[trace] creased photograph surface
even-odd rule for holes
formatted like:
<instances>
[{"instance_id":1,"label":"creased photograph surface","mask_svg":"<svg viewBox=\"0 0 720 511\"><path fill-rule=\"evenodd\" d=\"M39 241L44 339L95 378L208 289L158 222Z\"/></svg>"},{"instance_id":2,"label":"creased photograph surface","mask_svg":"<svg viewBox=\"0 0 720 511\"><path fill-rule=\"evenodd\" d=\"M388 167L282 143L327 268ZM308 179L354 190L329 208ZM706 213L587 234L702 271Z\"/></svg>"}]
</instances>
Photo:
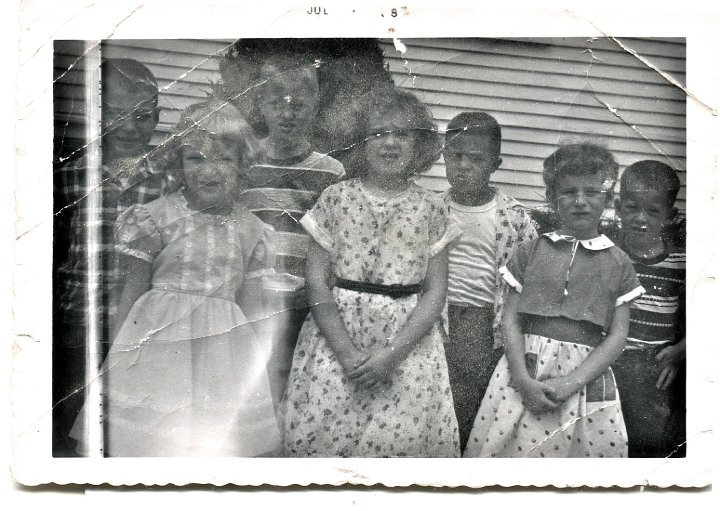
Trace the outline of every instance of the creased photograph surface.
<instances>
[{"instance_id":1,"label":"creased photograph surface","mask_svg":"<svg viewBox=\"0 0 720 511\"><path fill-rule=\"evenodd\" d=\"M18 147L28 142L32 126L45 137L43 151L18 160L18 172L37 161L36 180L18 177L17 242L15 332L35 338L32 345L16 339L12 396L33 396L27 406L13 408L15 471L20 482L277 484L340 483L482 487L487 485L702 486L707 483L708 412L698 397L709 390L707 356L694 303L707 292L693 258L712 254L701 208L708 205L714 162L695 127L712 116L713 100L692 88L692 34L615 36L581 23L588 35L553 33L533 37L470 32L389 37L378 30L342 37L302 33L222 37L157 37L145 28L134 34L60 31L27 64L53 78L18 131ZM300 7L285 16L300 19L333 15ZM524 472L530 458L547 458L547 470ZM43 206L29 214L32 193ZM387 8L388 23L404 14Z\"/></svg>"}]
</instances>

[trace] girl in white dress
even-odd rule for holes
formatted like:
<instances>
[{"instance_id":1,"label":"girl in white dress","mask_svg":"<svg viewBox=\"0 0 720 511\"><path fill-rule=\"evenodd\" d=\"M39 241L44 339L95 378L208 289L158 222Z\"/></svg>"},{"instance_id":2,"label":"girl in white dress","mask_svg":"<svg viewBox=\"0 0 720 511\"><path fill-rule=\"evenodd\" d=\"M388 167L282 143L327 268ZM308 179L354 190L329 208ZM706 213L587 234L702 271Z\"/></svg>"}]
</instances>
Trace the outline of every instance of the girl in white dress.
<instances>
[{"instance_id":1,"label":"girl in white dress","mask_svg":"<svg viewBox=\"0 0 720 511\"><path fill-rule=\"evenodd\" d=\"M150 203L131 208L119 218L116 227L116 247L121 256L126 278L118 313L119 327L105 364L106 390L106 451L109 456L256 456L277 452L280 437L274 413L266 369L267 352L249 320L259 317L260 289L256 279L264 273L270 258L266 225L234 201L239 172L247 165L247 156L253 145L249 127L232 106L210 103L193 106L185 113L172 142L180 146L184 186L181 190Z\"/></svg>"}]
</instances>

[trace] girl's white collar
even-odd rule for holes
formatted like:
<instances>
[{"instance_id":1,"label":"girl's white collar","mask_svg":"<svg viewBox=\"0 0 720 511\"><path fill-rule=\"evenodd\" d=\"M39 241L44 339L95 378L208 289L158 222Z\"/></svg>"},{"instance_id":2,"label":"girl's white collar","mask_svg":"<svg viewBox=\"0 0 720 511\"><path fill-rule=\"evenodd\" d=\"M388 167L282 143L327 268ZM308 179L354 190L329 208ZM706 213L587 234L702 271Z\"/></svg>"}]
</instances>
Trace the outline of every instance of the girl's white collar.
<instances>
[{"instance_id":1,"label":"girl's white collar","mask_svg":"<svg viewBox=\"0 0 720 511\"><path fill-rule=\"evenodd\" d=\"M595 238L582 240L577 240L586 249L596 251L607 249L615 245L606 235L602 234ZM574 237L566 235L561 235L556 231L543 234L552 241L555 242L562 240L572 242L577 241Z\"/></svg>"}]
</instances>

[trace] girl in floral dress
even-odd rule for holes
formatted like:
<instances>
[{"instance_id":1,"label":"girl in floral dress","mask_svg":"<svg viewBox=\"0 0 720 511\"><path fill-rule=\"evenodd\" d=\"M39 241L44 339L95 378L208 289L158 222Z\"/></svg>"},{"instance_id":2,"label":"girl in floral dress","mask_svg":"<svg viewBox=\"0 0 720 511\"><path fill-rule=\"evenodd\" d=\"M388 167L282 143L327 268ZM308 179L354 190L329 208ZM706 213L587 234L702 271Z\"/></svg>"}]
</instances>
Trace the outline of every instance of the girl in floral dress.
<instances>
[{"instance_id":1,"label":"girl in floral dress","mask_svg":"<svg viewBox=\"0 0 720 511\"><path fill-rule=\"evenodd\" d=\"M608 149L590 144L574 144L561 147L543 163L547 202L556 209L561 221L561 229L520 245L508 265L500 270L510 288L502 324L505 337L505 355L498 363L474 423L464 457L627 457L627 437L614 377L609 367L624 349L629 323L629 303L643 293L630 259L604 235L598 235L598 227L605 203L605 195L616 179L618 166Z\"/></svg>"},{"instance_id":2,"label":"girl in floral dress","mask_svg":"<svg viewBox=\"0 0 720 511\"><path fill-rule=\"evenodd\" d=\"M256 283L269 261L267 226L232 199L239 175L254 144L246 122L232 106L213 102L194 106L185 112L174 139L178 146L184 184L181 190L145 205L132 207L117 220L116 231L117 250L121 254L126 277L118 312L119 327L105 364L107 434L106 453L111 456L252 456L278 452L281 434L276 423L266 369L267 352L249 322L262 313L256 309L260 288Z\"/></svg>"},{"instance_id":3,"label":"girl in floral dress","mask_svg":"<svg viewBox=\"0 0 720 511\"><path fill-rule=\"evenodd\" d=\"M283 402L285 456L351 457L459 457L459 440L443 347L445 332L441 320L445 302L447 275L446 245L460 234L458 227L448 221L441 201L408 180L412 174L428 169L438 153L437 134L428 111L413 95L392 89L376 95L367 108L365 154L367 171L364 176L327 187L313 209L300 221L312 238L308 254L307 287L312 310L300 333Z\"/></svg>"}]
</instances>

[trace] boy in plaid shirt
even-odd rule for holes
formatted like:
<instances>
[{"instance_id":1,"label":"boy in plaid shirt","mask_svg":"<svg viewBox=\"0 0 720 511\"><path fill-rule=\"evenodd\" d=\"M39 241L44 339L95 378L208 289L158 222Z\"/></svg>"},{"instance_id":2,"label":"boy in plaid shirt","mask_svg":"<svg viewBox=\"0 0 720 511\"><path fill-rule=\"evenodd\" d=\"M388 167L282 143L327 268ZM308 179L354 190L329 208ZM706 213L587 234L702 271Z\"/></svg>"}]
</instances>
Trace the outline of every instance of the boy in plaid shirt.
<instances>
[{"instance_id":1,"label":"boy in plaid shirt","mask_svg":"<svg viewBox=\"0 0 720 511\"><path fill-rule=\"evenodd\" d=\"M56 224L56 238L67 234L69 245L67 257L60 265L55 276L56 312L53 345L53 456L74 456L74 446L68 434L82 405L85 382L85 354L91 315L95 316L99 329L97 334L103 342L109 345L119 277L115 258L113 229L117 216L134 204L151 202L172 189L170 178L154 169L148 158L150 140L159 119L157 82L151 71L138 62L128 59L107 59L102 62L102 102L103 152L98 187L90 186L89 174L98 170L88 167L86 156L81 157L56 170L54 181L57 210L64 209L64 217L69 219L69 225ZM91 290L89 280L93 258L99 262L99 271L93 271L99 287ZM88 229L92 224L100 235L96 239L88 240ZM90 293L95 294L97 306L91 309Z\"/></svg>"}]
</instances>

